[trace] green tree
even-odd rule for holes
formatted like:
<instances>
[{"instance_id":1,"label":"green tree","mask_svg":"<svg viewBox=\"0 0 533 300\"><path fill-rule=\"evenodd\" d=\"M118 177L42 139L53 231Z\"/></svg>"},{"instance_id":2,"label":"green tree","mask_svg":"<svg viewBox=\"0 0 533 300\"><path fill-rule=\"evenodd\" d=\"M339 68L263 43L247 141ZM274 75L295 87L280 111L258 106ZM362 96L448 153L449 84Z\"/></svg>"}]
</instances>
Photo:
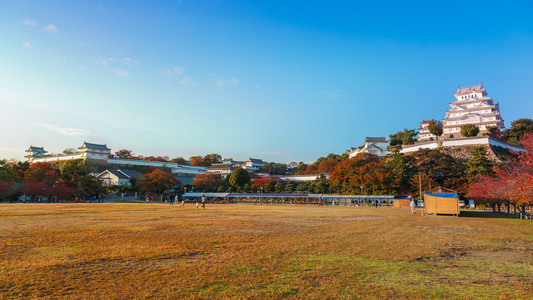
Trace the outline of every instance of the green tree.
<instances>
[{"instance_id":1,"label":"green tree","mask_svg":"<svg viewBox=\"0 0 533 300\"><path fill-rule=\"evenodd\" d=\"M77 181L77 178L81 176L88 175L91 171L91 167L87 164L81 159L74 160L69 160L64 162L60 167L61 178L64 180Z\"/></svg>"},{"instance_id":2,"label":"green tree","mask_svg":"<svg viewBox=\"0 0 533 300\"><path fill-rule=\"evenodd\" d=\"M302 162L299 162L295 173L298 174L304 174L306 170L308 165Z\"/></svg>"},{"instance_id":3,"label":"green tree","mask_svg":"<svg viewBox=\"0 0 533 300\"><path fill-rule=\"evenodd\" d=\"M0 181L7 182L12 182L14 179L14 171L12 167L12 165L8 164L6 160L4 159L2 160L0 160Z\"/></svg>"},{"instance_id":4,"label":"green tree","mask_svg":"<svg viewBox=\"0 0 533 300\"><path fill-rule=\"evenodd\" d=\"M25 174L27 170L28 170L30 165L28 161L23 161L25 162L17 161L19 162L14 162L10 163L10 164L13 169L13 174L14 176L13 181L18 182L20 182L24 180Z\"/></svg>"},{"instance_id":5,"label":"green tree","mask_svg":"<svg viewBox=\"0 0 533 300\"><path fill-rule=\"evenodd\" d=\"M487 151L485 147L481 146L477 146L471 148L469 152L472 156L466 164L466 169L465 173L470 183L478 180L481 176L485 175L489 175L489 176L494 174L493 169L493 164L487 157Z\"/></svg>"},{"instance_id":6,"label":"green tree","mask_svg":"<svg viewBox=\"0 0 533 300\"><path fill-rule=\"evenodd\" d=\"M412 169L414 174L421 173L423 177L426 176L425 183L433 182L432 186L439 185L458 190L466 183L466 178L464 175L464 164L459 160L457 160L448 154L440 150L434 149L421 149L406 157L408 160L408 164ZM411 182L414 190L418 190L418 180L416 175Z\"/></svg>"},{"instance_id":7,"label":"green tree","mask_svg":"<svg viewBox=\"0 0 533 300\"><path fill-rule=\"evenodd\" d=\"M296 188L297 191L303 192L307 190L308 184L307 182L302 182L298 184Z\"/></svg>"},{"instance_id":8,"label":"green tree","mask_svg":"<svg viewBox=\"0 0 533 300\"><path fill-rule=\"evenodd\" d=\"M405 129L402 131L400 131L394 134L389 135L389 144L392 146L396 146L409 145L413 144L417 141L417 137L418 133L415 128L411 130Z\"/></svg>"},{"instance_id":9,"label":"green tree","mask_svg":"<svg viewBox=\"0 0 533 300\"><path fill-rule=\"evenodd\" d=\"M98 195L102 193L103 193L103 188L101 182L93 176L91 175L82 175L76 178L77 182L78 183L80 188L81 194L87 197L97 196Z\"/></svg>"},{"instance_id":10,"label":"green tree","mask_svg":"<svg viewBox=\"0 0 533 300\"><path fill-rule=\"evenodd\" d=\"M388 168L393 172L395 176L395 180L399 188L397 192L404 194L408 194L410 191L410 185L409 181L413 174L412 170L407 163L407 159L405 158L404 154L400 153L396 153L391 160L390 159L387 163Z\"/></svg>"},{"instance_id":11,"label":"green tree","mask_svg":"<svg viewBox=\"0 0 533 300\"><path fill-rule=\"evenodd\" d=\"M295 185L293 181L288 181L285 186L285 192L290 193L292 193L294 191L295 187Z\"/></svg>"},{"instance_id":12,"label":"green tree","mask_svg":"<svg viewBox=\"0 0 533 300\"><path fill-rule=\"evenodd\" d=\"M270 174L280 175L284 175L286 174L288 169L288 164L269 162L265 162L263 166L260 169L261 172L264 172Z\"/></svg>"},{"instance_id":13,"label":"green tree","mask_svg":"<svg viewBox=\"0 0 533 300\"><path fill-rule=\"evenodd\" d=\"M270 193L275 191L275 189L276 181L272 180L270 180L266 182L263 187L263 191L266 193Z\"/></svg>"},{"instance_id":14,"label":"green tree","mask_svg":"<svg viewBox=\"0 0 533 300\"><path fill-rule=\"evenodd\" d=\"M487 135L493 138L500 139L502 139L502 133L499 128L500 127L494 126L487 126L486 128L488 132L483 134L486 135Z\"/></svg>"},{"instance_id":15,"label":"green tree","mask_svg":"<svg viewBox=\"0 0 533 300\"><path fill-rule=\"evenodd\" d=\"M203 157L204 164L205 166L209 166L212 164L217 163L221 163L222 161L222 156L216 153L212 153L214 154L208 154Z\"/></svg>"},{"instance_id":16,"label":"green tree","mask_svg":"<svg viewBox=\"0 0 533 300\"><path fill-rule=\"evenodd\" d=\"M134 155L131 150L123 149L120 150L115 152L114 156L117 158L124 159L133 159L134 157Z\"/></svg>"},{"instance_id":17,"label":"green tree","mask_svg":"<svg viewBox=\"0 0 533 300\"><path fill-rule=\"evenodd\" d=\"M317 193L328 193L329 191L329 185L328 181L324 175L325 174L320 174L314 181L314 192Z\"/></svg>"},{"instance_id":18,"label":"green tree","mask_svg":"<svg viewBox=\"0 0 533 300\"><path fill-rule=\"evenodd\" d=\"M460 127L460 132L463 137L473 137L478 135L480 130L479 129L476 125L472 124L465 124Z\"/></svg>"},{"instance_id":19,"label":"green tree","mask_svg":"<svg viewBox=\"0 0 533 300\"><path fill-rule=\"evenodd\" d=\"M428 125L428 129L430 133L436 136L438 140L438 137L442 136L443 132L443 126L442 122L434 119L431 119Z\"/></svg>"},{"instance_id":20,"label":"green tree","mask_svg":"<svg viewBox=\"0 0 533 300\"><path fill-rule=\"evenodd\" d=\"M67 148L63 150L63 154L66 155L72 155L78 153L78 150L74 148Z\"/></svg>"},{"instance_id":21,"label":"green tree","mask_svg":"<svg viewBox=\"0 0 533 300\"><path fill-rule=\"evenodd\" d=\"M172 159L171 158L170 162L184 165L188 163L188 161L182 157L177 157Z\"/></svg>"},{"instance_id":22,"label":"green tree","mask_svg":"<svg viewBox=\"0 0 533 300\"><path fill-rule=\"evenodd\" d=\"M276 193L282 193L284 191L285 185L284 187L284 182L282 181L278 181L280 182L277 182L274 188Z\"/></svg>"},{"instance_id":23,"label":"green tree","mask_svg":"<svg viewBox=\"0 0 533 300\"><path fill-rule=\"evenodd\" d=\"M516 145L520 145L520 143L526 133L533 133L533 120L527 118L523 118L515 121L511 123L511 128L504 130L503 135L503 140L510 144Z\"/></svg>"},{"instance_id":24,"label":"green tree","mask_svg":"<svg viewBox=\"0 0 533 300\"><path fill-rule=\"evenodd\" d=\"M244 184L252 182L251 181L251 177L249 173L245 170L241 168L237 168L232 171L232 172L229 178L229 182L232 186L237 187L243 186Z\"/></svg>"}]
</instances>

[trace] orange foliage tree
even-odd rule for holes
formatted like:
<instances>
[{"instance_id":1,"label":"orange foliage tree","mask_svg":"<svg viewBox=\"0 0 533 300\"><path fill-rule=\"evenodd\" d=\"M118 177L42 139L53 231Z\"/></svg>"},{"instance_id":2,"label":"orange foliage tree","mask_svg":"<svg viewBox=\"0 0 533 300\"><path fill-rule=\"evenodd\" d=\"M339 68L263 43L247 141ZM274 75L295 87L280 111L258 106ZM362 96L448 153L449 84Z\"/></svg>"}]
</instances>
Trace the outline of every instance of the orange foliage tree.
<instances>
[{"instance_id":1,"label":"orange foliage tree","mask_svg":"<svg viewBox=\"0 0 533 300\"><path fill-rule=\"evenodd\" d=\"M208 191L208 190L212 191L217 189L222 186L223 187L227 187L228 183L218 174L208 173L203 173L205 174L200 174L196 176L192 185L199 191Z\"/></svg>"},{"instance_id":2,"label":"orange foliage tree","mask_svg":"<svg viewBox=\"0 0 533 300\"><path fill-rule=\"evenodd\" d=\"M524 211L526 206L533 206L533 134L530 133L525 135L522 141L525 151L520 153L518 159L516 160L505 169L495 168L496 177L483 176L479 179L470 185L469 196L479 201L491 204L491 206L499 206L502 202L506 202L520 208Z\"/></svg>"},{"instance_id":3,"label":"orange foliage tree","mask_svg":"<svg viewBox=\"0 0 533 300\"><path fill-rule=\"evenodd\" d=\"M360 193L361 186L364 193L370 194L379 193L397 193L399 188L399 182L390 168L388 168L384 161L375 155L367 153L362 153L350 159L342 161L336 165L330 174L329 182L333 191L344 193Z\"/></svg>"},{"instance_id":4,"label":"orange foliage tree","mask_svg":"<svg viewBox=\"0 0 533 300\"><path fill-rule=\"evenodd\" d=\"M32 196L45 195L48 188L48 184L46 182L42 181L25 181L21 183L25 186L22 188L22 192L28 196Z\"/></svg>"},{"instance_id":5,"label":"orange foliage tree","mask_svg":"<svg viewBox=\"0 0 533 300\"><path fill-rule=\"evenodd\" d=\"M59 171L50 164L45 162L41 163L34 163L30 164L29 168L25 171L24 176L24 181L43 181L48 183L52 183L56 182L59 178Z\"/></svg>"},{"instance_id":6,"label":"orange foliage tree","mask_svg":"<svg viewBox=\"0 0 533 300\"><path fill-rule=\"evenodd\" d=\"M194 156L190 158L191 165L200 166L204 166L205 164L205 163L204 159L200 156Z\"/></svg>"},{"instance_id":7,"label":"orange foliage tree","mask_svg":"<svg viewBox=\"0 0 533 300\"><path fill-rule=\"evenodd\" d=\"M5 199L11 196L15 193L15 189L13 187L12 183L0 181L0 199Z\"/></svg>"},{"instance_id":8,"label":"orange foliage tree","mask_svg":"<svg viewBox=\"0 0 533 300\"><path fill-rule=\"evenodd\" d=\"M182 183L171 174L158 169L156 169L150 173L144 175L142 178L138 179L137 183L141 188L143 190L150 193L159 194L174 187L176 185L180 184Z\"/></svg>"}]
</instances>

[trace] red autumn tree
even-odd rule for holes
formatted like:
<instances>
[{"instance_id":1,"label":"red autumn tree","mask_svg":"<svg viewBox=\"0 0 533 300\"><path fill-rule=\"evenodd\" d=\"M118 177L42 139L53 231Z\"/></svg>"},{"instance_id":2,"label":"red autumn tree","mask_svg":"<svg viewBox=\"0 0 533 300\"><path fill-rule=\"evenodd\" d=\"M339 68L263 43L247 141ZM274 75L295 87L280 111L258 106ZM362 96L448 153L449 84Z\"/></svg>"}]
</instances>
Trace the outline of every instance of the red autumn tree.
<instances>
[{"instance_id":1,"label":"red autumn tree","mask_svg":"<svg viewBox=\"0 0 533 300\"><path fill-rule=\"evenodd\" d=\"M219 174L207 173L203 173L205 174L200 174L196 176L192 185L198 190L203 190L201 191L209 190L213 190L221 186L224 187L228 186L228 184Z\"/></svg>"},{"instance_id":2,"label":"red autumn tree","mask_svg":"<svg viewBox=\"0 0 533 300\"><path fill-rule=\"evenodd\" d=\"M204 161L203 157L199 156L194 156L190 158L191 165L199 166L203 166L205 165L205 161Z\"/></svg>"},{"instance_id":3,"label":"red autumn tree","mask_svg":"<svg viewBox=\"0 0 533 300\"><path fill-rule=\"evenodd\" d=\"M13 187L12 183L0 181L0 199L5 199L11 196L15 193L15 189Z\"/></svg>"},{"instance_id":4,"label":"red autumn tree","mask_svg":"<svg viewBox=\"0 0 533 300\"><path fill-rule=\"evenodd\" d=\"M143 190L151 193L158 194L162 193L166 190L170 189L176 185L182 183L171 174L158 169L156 169L150 173L144 175L142 178L138 179L137 183L141 188Z\"/></svg>"},{"instance_id":5,"label":"red autumn tree","mask_svg":"<svg viewBox=\"0 0 533 300\"><path fill-rule=\"evenodd\" d=\"M71 187L70 187L66 184L56 184L46 189L46 195L50 196L51 197L55 196L59 199L65 199L72 195L73 194L75 189Z\"/></svg>"},{"instance_id":6,"label":"red autumn tree","mask_svg":"<svg viewBox=\"0 0 533 300\"><path fill-rule=\"evenodd\" d=\"M269 182L275 182L275 183L279 181L279 177L275 176L276 177L263 177L253 178L252 180L252 184L258 188L262 187L263 186Z\"/></svg>"},{"instance_id":7,"label":"red autumn tree","mask_svg":"<svg viewBox=\"0 0 533 300\"><path fill-rule=\"evenodd\" d=\"M51 164L47 163L32 163L29 167L24 174L24 181L40 181L50 183L56 182L59 178L59 172Z\"/></svg>"},{"instance_id":8,"label":"red autumn tree","mask_svg":"<svg viewBox=\"0 0 533 300\"><path fill-rule=\"evenodd\" d=\"M21 183L24 187L22 188L22 192L28 196L30 196L45 195L47 191L48 187L47 183L43 181L25 181Z\"/></svg>"},{"instance_id":9,"label":"red autumn tree","mask_svg":"<svg viewBox=\"0 0 533 300\"><path fill-rule=\"evenodd\" d=\"M330 173L333 169L339 162L338 160L334 159L328 159L323 161L322 161L318 167L318 173Z\"/></svg>"},{"instance_id":10,"label":"red autumn tree","mask_svg":"<svg viewBox=\"0 0 533 300\"><path fill-rule=\"evenodd\" d=\"M526 134L522 140L522 143L525 148L524 152L519 153L519 158L506 168L502 169L496 168L496 177L484 176L475 182L471 184L469 195L473 198L499 207L502 202L507 202L519 207L524 211L526 206L533 206L533 134Z\"/></svg>"}]
</instances>

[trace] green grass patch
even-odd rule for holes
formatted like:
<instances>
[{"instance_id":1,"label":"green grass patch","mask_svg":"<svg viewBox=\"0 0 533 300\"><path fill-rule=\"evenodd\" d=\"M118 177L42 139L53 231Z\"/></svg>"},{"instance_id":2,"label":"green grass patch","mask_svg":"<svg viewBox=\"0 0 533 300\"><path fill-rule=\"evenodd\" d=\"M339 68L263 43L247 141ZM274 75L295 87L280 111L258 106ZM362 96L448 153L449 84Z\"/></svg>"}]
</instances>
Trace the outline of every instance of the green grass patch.
<instances>
[{"instance_id":1,"label":"green grass patch","mask_svg":"<svg viewBox=\"0 0 533 300\"><path fill-rule=\"evenodd\" d=\"M479 261L467 261L456 264L436 262L415 262L376 260L357 257L338 255L298 255L289 259L288 265L283 272L277 279L282 281L305 277L307 273L312 273L324 279L320 280L327 283L329 275L341 280L335 280L330 284L330 288L337 289L339 293L357 297L358 293L356 289L346 289L354 283L363 284L368 287L373 287L381 291L388 291L401 297L443 298L443 297L490 298L495 295L504 296L513 296L514 290L503 281L495 283L492 279L497 277L502 278L509 274L523 276L531 272L531 266L527 267L526 264L516 264Z\"/></svg>"},{"instance_id":2,"label":"green grass patch","mask_svg":"<svg viewBox=\"0 0 533 300\"><path fill-rule=\"evenodd\" d=\"M63 246L65 247L41 247L33 248L32 250L35 254L40 256L57 257L66 256L74 254L81 252L81 249L77 247Z\"/></svg>"}]
</instances>

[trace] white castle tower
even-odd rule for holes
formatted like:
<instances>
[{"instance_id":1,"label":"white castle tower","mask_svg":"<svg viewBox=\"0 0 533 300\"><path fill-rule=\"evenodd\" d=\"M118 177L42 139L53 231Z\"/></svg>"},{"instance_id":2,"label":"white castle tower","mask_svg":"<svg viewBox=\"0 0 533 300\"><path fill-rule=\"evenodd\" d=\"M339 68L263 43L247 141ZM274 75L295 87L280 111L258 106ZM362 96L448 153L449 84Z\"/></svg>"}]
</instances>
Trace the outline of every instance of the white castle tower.
<instances>
[{"instance_id":1,"label":"white castle tower","mask_svg":"<svg viewBox=\"0 0 533 300\"><path fill-rule=\"evenodd\" d=\"M461 137L460 132L460 126L467 124L475 124L480 130L480 134L488 132L487 127L491 126L495 126L501 129L504 129L504 122L500 114L499 103L494 104L492 98L487 96L486 90L482 83L479 85L464 87L458 87L457 91L454 95L457 101L450 103L451 108L446 111L446 117L443 121L443 137L450 137L451 134L455 137Z\"/></svg>"},{"instance_id":2,"label":"white castle tower","mask_svg":"<svg viewBox=\"0 0 533 300\"><path fill-rule=\"evenodd\" d=\"M467 124L475 124L480 130L479 135L488 132L487 127L491 126L495 126L501 129L504 129L504 122L501 117L498 103L494 104L492 98L487 96L486 90L482 84L465 87L458 87L457 91L454 95L457 101L448 104L452 107L446 111L446 116L443 120L443 138L451 138L449 137L457 138L461 137L460 130L461 126ZM419 137L421 141L436 137L430 133L428 129L429 120L425 120L420 124Z\"/></svg>"}]
</instances>

